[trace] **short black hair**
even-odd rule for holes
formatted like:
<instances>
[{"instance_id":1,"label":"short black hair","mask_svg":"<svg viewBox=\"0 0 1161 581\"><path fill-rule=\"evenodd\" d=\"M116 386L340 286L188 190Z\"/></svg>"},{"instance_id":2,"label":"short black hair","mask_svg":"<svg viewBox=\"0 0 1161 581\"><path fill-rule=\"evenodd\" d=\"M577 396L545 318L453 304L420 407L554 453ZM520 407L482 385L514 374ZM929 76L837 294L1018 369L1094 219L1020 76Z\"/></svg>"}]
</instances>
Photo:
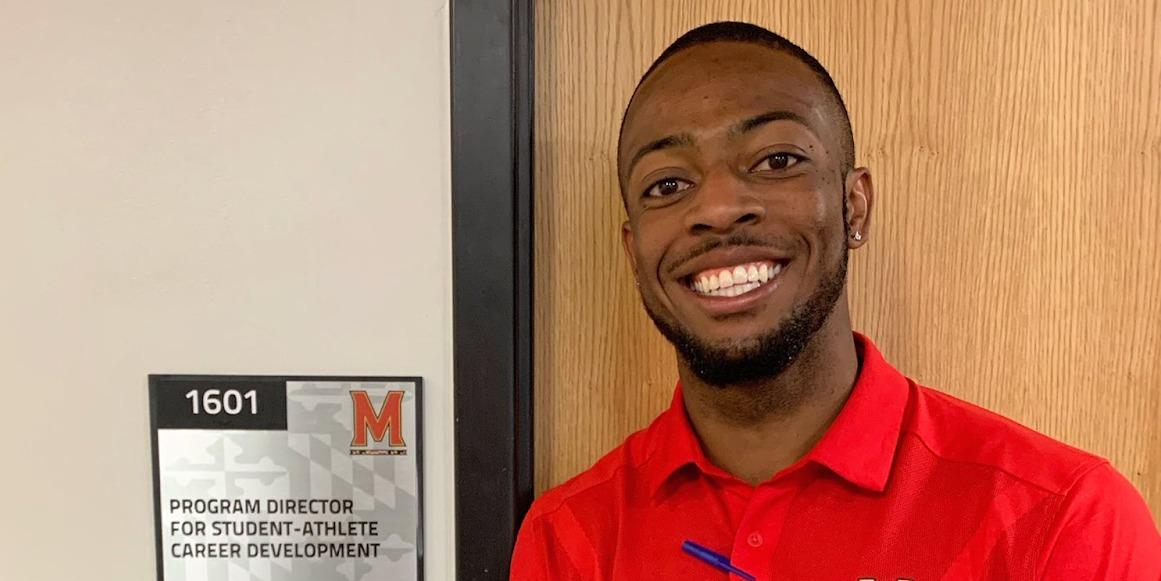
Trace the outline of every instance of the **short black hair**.
<instances>
[{"instance_id":1,"label":"short black hair","mask_svg":"<svg viewBox=\"0 0 1161 581\"><path fill-rule=\"evenodd\" d=\"M803 63L813 72L833 98L837 107L836 121L840 132L841 170L844 175L855 166L855 150L853 132L847 108L841 94L827 69L811 54L786 38L765 28L750 23L731 21L723 21L703 25L686 32L666 48L641 77L622 117L620 135L623 131L626 117L634 99L642 84L661 64L681 51L695 46L716 42L738 42L758 45L789 55Z\"/></svg>"}]
</instances>

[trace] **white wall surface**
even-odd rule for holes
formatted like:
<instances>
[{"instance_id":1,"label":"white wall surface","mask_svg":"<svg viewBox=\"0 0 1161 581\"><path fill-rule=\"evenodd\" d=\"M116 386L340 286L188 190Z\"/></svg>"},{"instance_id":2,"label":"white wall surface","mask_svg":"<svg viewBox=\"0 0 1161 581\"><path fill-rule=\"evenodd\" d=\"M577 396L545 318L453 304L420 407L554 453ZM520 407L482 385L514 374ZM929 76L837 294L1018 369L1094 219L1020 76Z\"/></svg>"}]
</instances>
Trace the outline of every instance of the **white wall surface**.
<instances>
[{"instance_id":1,"label":"white wall surface","mask_svg":"<svg viewBox=\"0 0 1161 581\"><path fill-rule=\"evenodd\" d=\"M420 374L425 380L426 578L453 579L449 122L447 8L434 0L254 1L157 2L141 0L0 1L0 473L0 579L16 581L149 580L156 575L146 377L150 373L336 374Z\"/></svg>"}]
</instances>

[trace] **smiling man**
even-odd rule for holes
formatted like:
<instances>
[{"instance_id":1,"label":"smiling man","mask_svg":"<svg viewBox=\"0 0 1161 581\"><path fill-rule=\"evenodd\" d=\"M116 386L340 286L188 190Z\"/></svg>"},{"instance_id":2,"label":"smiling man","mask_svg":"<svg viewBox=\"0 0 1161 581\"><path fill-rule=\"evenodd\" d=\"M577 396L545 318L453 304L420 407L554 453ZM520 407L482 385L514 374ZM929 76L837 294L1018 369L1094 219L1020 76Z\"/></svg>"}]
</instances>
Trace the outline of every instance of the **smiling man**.
<instances>
[{"instance_id":1,"label":"smiling man","mask_svg":"<svg viewBox=\"0 0 1161 581\"><path fill-rule=\"evenodd\" d=\"M869 170L855 167L851 127L843 100L826 70L806 52L771 31L743 23L715 23L690 31L665 50L640 81L623 118L618 158L620 185L628 217L622 238L646 311L677 351L679 383L670 409L587 471L537 499L520 532L512 569L513 580L640 579L727 579L789 580L1068 579L1156 580L1161 577L1161 537L1139 493L1105 461L911 381L889 365L868 338L853 333L845 289L848 253L867 243L875 194Z\"/></svg>"}]
</instances>

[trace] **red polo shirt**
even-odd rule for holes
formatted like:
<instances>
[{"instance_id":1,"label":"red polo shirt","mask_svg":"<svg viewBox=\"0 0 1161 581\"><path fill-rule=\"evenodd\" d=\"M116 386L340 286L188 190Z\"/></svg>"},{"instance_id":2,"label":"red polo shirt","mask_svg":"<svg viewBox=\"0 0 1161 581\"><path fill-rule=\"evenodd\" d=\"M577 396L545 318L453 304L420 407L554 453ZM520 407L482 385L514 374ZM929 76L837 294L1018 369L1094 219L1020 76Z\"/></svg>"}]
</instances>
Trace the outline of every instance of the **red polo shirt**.
<instances>
[{"instance_id":1,"label":"red polo shirt","mask_svg":"<svg viewBox=\"0 0 1161 581\"><path fill-rule=\"evenodd\" d=\"M1161 537L1144 502L1134 488L1104 460L1065 445L970 404L913 383L890 366L868 340L856 334L862 364L858 379L840 414L817 445L804 458L755 488L733 477L708 461L685 413L680 386L668 411L582 474L537 498L520 531L512 566L512 580L737 580L682 552L682 542L689 539L722 554L758 580L929 580L940 579L1161 580Z\"/></svg>"}]
</instances>

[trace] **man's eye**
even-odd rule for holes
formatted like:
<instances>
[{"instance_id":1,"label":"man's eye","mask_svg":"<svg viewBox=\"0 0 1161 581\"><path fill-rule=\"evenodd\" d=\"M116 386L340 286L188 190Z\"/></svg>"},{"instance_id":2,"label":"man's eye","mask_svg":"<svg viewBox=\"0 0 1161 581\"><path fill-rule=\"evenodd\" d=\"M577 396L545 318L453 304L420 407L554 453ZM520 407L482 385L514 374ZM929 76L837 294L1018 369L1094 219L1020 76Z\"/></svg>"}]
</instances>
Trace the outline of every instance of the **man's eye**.
<instances>
[{"instance_id":1,"label":"man's eye","mask_svg":"<svg viewBox=\"0 0 1161 581\"><path fill-rule=\"evenodd\" d=\"M651 185L644 193L644 197L665 197L682 191L692 186L691 182L675 178L665 178Z\"/></svg>"},{"instance_id":2,"label":"man's eye","mask_svg":"<svg viewBox=\"0 0 1161 581\"><path fill-rule=\"evenodd\" d=\"M780 152L768 156L755 166L752 171L776 171L790 168L799 163L802 159L800 156L789 153Z\"/></svg>"}]
</instances>

